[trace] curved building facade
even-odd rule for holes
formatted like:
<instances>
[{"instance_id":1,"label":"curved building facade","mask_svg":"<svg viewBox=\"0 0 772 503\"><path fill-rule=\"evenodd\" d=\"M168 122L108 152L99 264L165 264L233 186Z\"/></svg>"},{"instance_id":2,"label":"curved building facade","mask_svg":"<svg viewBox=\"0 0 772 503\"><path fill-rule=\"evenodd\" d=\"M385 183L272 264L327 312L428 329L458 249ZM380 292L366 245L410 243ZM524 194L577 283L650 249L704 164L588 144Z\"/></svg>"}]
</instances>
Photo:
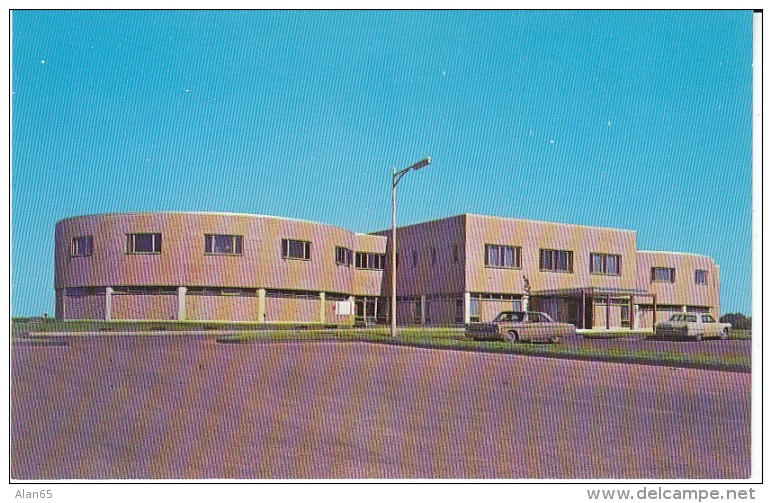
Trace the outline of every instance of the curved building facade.
<instances>
[{"instance_id":1,"label":"curved building facade","mask_svg":"<svg viewBox=\"0 0 772 503\"><path fill-rule=\"evenodd\" d=\"M55 289L57 319L142 320L224 320L231 321L352 323L356 321L388 322L390 283L390 231L363 235L325 224L268 216L215 213L169 213L95 214L61 220L56 227ZM397 229L397 321L401 324L453 324L490 319L503 309L537 309L582 328L645 328L672 312L691 311L719 314L719 268L710 257L683 253L638 251L635 231L465 214Z\"/></svg>"},{"instance_id":2,"label":"curved building facade","mask_svg":"<svg viewBox=\"0 0 772 503\"><path fill-rule=\"evenodd\" d=\"M358 234L329 225L275 217L228 214L191 213L149 213L96 215L71 218L59 222L56 227L56 255L55 266L56 314L59 319L193 320L338 322L352 321L357 298L375 298L381 295L385 238ZM378 255L378 262L360 268L363 254Z\"/></svg>"}]
</instances>

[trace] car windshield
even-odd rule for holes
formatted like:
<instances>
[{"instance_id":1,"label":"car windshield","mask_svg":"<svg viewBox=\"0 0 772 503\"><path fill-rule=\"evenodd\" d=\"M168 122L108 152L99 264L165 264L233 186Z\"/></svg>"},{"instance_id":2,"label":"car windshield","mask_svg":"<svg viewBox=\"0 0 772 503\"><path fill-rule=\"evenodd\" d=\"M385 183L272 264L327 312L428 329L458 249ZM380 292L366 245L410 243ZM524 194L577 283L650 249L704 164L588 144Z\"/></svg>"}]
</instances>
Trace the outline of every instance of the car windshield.
<instances>
[{"instance_id":1,"label":"car windshield","mask_svg":"<svg viewBox=\"0 0 772 503\"><path fill-rule=\"evenodd\" d=\"M506 322L519 322L523 321L524 313L522 312L502 312L496 317L495 321Z\"/></svg>"},{"instance_id":2,"label":"car windshield","mask_svg":"<svg viewBox=\"0 0 772 503\"><path fill-rule=\"evenodd\" d=\"M532 312L528 314L532 322L536 322L549 323L554 321L548 314L539 312Z\"/></svg>"}]
</instances>

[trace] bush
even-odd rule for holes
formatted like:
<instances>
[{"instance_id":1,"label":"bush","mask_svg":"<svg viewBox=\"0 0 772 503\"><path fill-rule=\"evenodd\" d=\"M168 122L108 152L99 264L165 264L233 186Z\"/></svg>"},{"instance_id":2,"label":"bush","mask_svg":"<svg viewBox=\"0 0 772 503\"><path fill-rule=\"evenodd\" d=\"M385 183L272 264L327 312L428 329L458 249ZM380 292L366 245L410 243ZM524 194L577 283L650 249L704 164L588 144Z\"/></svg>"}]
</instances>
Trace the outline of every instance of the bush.
<instances>
[{"instance_id":1,"label":"bush","mask_svg":"<svg viewBox=\"0 0 772 503\"><path fill-rule=\"evenodd\" d=\"M747 330L752 330L752 318L744 315L740 313L729 313L720 317L720 322L725 323L730 323L734 329Z\"/></svg>"}]
</instances>

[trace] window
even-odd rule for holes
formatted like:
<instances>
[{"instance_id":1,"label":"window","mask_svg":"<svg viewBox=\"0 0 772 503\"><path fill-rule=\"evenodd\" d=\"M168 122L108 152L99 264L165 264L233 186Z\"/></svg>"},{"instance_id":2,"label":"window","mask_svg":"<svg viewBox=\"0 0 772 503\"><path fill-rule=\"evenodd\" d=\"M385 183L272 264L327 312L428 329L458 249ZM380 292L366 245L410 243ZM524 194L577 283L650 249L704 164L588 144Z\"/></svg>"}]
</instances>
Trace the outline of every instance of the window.
<instances>
[{"instance_id":1,"label":"window","mask_svg":"<svg viewBox=\"0 0 772 503\"><path fill-rule=\"evenodd\" d=\"M93 253L93 236L80 236L72 239L71 248L71 257L78 257L91 256Z\"/></svg>"},{"instance_id":2,"label":"window","mask_svg":"<svg viewBox=\"0 0 772 503\"><path fill-rule=\"evenodd\" d=\"M435 247L432 247L431 250L431 265L433 266L436 264L437 260L437 251Z\"/></svg>"},{"instance_id":3,"label":"window","mask_svg":"<svg viewBox=\"0 0 772 503\"><path fill-rule=\"evenodd\" d=\"M360 269L379 270L383 270L385 266L385 254L358 252L356 254L356 268Z\"/></svg>"},{"instance_id":4,"label":"window","mask_svg":"<svg viewBox=\"0 0 772 503\"><path fill-rule=\"evenodd\" d=\"M651 282L664 282L675 283L675 268L658 267L651 267Z\"/></svg>"},{"instance_id":5,"label":"window","mask_svg":"<svg viewBox=\"0 0 772 503\"><path fill-rule=\"evenodd\" d=\"M571 251L562 250L540 249L539 268L543 271L564 272L573 273L573 252Z\"/></svg>"},{"instance_id":6,"label":"window","mask_svg":"<svg viewBox=\"0 0 772 503\"><path fill-rule=\"evenodd\" d=\"M469 311L470 317L470 321L475 322L479 322L480 320L479 309L479 305L480 301L479 297L472 296L470 299Z\"/></svg>"},{"instance_id":7,"label":"window","mask_svg":"<svg viewBox=\"0 0 772 503\"><path fill-rule=\"evenodd\" d=\"M456 244L454 244L453 247L453 262L456 263L458 262L459 258L459 246Z\"/></svg>"},{"instance_id":8,"label":"window","mask_svg":"<svg viewBox=\"0 0 772 503\"><path fill-rule=\"evenodd\" d=\"M418 252L415 250L413 250L412 257L412 267L415 268L417 267L418 261Z\"/></svg>"},{"instance_id":9,"label":"window","mask_svg":"<svg viewBox=\"0 0 772 503\"><path fill-rule=\"evenodd\" d=\"M501 268L521 268L521 247L517 246L513 246L486 244L485 247L485 256L484 258L486 267Z\"/></svg>"},{"instance_id":10,"label":"window","mask_svg":"<svg viewBox=\"0 0 772 503\"><path fill-rule=\"evenodd\" d=\"M456 301L455 316L455 322L458 323L463 323L464 321L464 303L463 299L457 299Z\"/></svg>"},{"instance_id":11,"label":"window","mask_svg":"<svg viewBox=\"0 0 772 503\"><path fill-rule=\"evenodd\" d=\"M616 275L620 275L620 270L621 256L619 255L594 253L590 253L590 272L594 274Z\"/></svg>"},{"instance_id":12,"label":"window","mask_svg":"<svg viewBox=\"0 0 772 503\"><path fill-rule=\"evenodd\" d=\"M707 285L707 270L696 270L695 273L695 284L702 285Z\"/></svg>"},{"instance_id":13,"label":"window","mask_svg":"<svg viewBox=\"0 0 772 503\"><path fill-rule=\"evenodd\" d=\"M311 242L289 239L282 239L282 258L288 259L305 260L311 260Z\"/></svg>"},{"instance_id":14,"label":"window","mask_svg":"<svg viewBox=\"0 0 772 503\"><path fill-rule=\"evenodd\" d=\"M161 233L144 233L142 234L127 234L127 254L157 254L161 253Z\"/></svg>"},{"instance_id":15,"label":"window","mask_svg":"<svg viewBox=\"0 0 772 503\"><path fill-rule=\"evenodd\" d=\"M336 265L343 265L347 267L351 267L353 251L344 247L335 247L335 261Z\"/></svg>"},{"instance_id":16,"label":"window","mask_svg":"<svg viewBox=\"0 0 772 503\"><path fill-rule=\"evenodd\" d=\"M213 235L205 234L204 239L204 250L205 254L224 255L242 255L243 251L243 236L229 235Z\"/></svg>"},{"instance_id":17,"label":"window","mask_svg":"<svg viewBox=\"0 0 772 503\"><path fill-rule=\"evenodd\" d=\"M702 322L705 323L715 323L715 321L711 315L702 315Z\"/></svg>"}]
</instances>

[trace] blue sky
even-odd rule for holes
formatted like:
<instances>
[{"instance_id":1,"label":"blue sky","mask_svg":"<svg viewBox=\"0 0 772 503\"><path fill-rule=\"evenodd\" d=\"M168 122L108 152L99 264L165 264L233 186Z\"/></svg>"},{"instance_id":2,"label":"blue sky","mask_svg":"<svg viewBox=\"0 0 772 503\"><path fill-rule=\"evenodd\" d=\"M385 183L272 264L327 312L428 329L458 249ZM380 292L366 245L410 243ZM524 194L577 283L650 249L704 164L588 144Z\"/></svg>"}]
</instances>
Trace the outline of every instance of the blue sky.
<instances>
[{"instance_id":1,"label":"blue sky","mask_svg":"<svg viewBox=\"0 0 772 503\"><path fill-rule=\"evenodd\" d=\"M721 312L751 312L751 105L752 11L303 12L159 11L15 11L12 20L12 315L22 316L54 311L53 264L55 223L62 218L89 213L172 210L259 213L326 222L363 233L390 226L390 171L431 155L432 167L406 176L399 188L399 222L405 224L467 212L637 230L639 248L711 255L721 267Z\"/></svg>"}]
</instances>

